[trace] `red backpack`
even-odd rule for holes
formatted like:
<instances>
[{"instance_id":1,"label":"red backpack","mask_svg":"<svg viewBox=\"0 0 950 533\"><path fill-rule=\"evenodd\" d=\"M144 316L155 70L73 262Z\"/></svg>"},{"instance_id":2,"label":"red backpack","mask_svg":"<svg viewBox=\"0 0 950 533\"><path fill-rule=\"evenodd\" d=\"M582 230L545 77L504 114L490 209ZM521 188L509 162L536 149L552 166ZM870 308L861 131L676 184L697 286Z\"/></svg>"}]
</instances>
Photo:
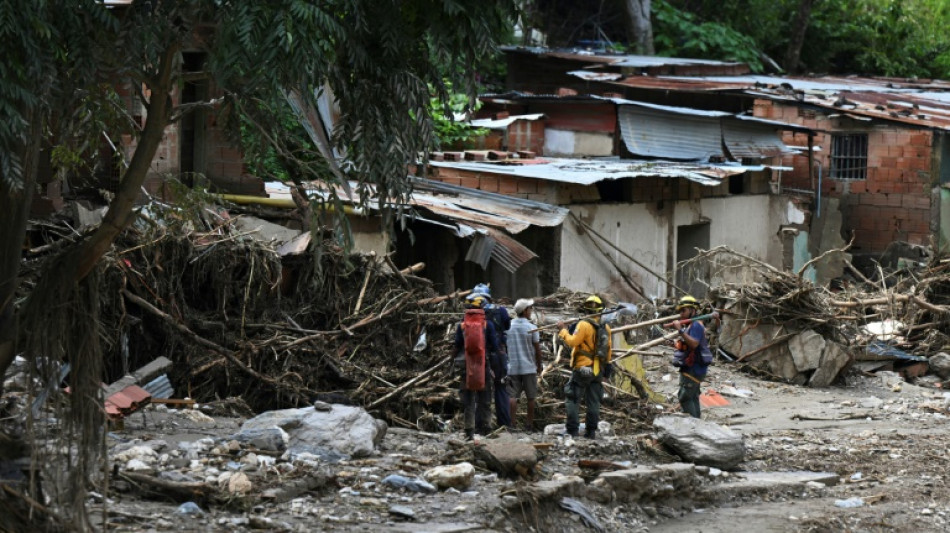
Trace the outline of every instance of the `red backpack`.
<instances>
[{"instance_id":1,"label":"red backpack","mask_svg":"<svg viewBox=\"0 0 950 533\"><path fill-rule=\"evenodd\" d=\"M466 378L465 388L469 390L478 391L485 389L485 366L486 358L485 331L487 327L484 309L467 309L462 324L462 331L464 338Z\"/></svg>"}]
</instances>

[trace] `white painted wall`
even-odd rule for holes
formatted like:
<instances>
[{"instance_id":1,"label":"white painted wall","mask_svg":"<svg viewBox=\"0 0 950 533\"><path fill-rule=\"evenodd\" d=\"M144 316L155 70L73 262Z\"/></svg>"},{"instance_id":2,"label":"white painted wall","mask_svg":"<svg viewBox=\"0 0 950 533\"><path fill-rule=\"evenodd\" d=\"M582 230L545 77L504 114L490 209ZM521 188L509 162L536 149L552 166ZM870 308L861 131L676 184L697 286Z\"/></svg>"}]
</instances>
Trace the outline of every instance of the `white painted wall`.
<instances>
[{"instance_id":1,"label":"white painted wall","mask_svg":"<svg viewBox=\"0 0 950 533\"><path fill-rule=\"evenodd\" d=\"M608 134L592 132L580 132L567 130L549 129L545 129L544 155L554 157L610 156L613 152L613 138Z\"/></svg>"},{"instance_id":2,"label":"white painted wall","mask_svg":"<svg viewBox=\"0 0 950 533\"><path fill-rule=\"evenodd\" d=\"M681 225L691 225L708 221L710 225L710 248L724 246L779 267L782 261L782 245L778 229L796 215L789 209L787 200L769 195L746 195L677 202L665 211L657 212L651 204L612 204L571 206L571 210L614 244L658 274L664 275L675 265L667 264L668 248L676 249L676 228ZM621 298L640 299L628 287L611 264L595 247L588 236L579 234L577 225L567 219L561 233L561 284L573 290L599 292L607 291ZM646 295L664 297L672 294L664 282L598 240L597 241L644 291Z\"/></svg>"}]
</instances>

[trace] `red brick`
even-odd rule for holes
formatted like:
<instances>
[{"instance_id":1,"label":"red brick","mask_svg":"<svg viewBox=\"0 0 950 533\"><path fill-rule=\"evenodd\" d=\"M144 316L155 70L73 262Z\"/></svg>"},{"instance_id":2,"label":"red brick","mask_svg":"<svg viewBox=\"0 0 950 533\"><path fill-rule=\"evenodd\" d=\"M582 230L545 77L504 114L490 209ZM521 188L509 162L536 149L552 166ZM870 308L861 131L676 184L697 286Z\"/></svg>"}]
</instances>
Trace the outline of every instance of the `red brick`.
<instances>
[{"instance_id":1,"label":"red brick","mask_svg":"<svg viewBox=\"0 0 950 533\"><path fill-rule=\"evenodd\" d=\"M460 179L460 184L461 186L473 189L478 189L480 186L480 179L473 177L464 177Z\"/></svg>"},{"instance_id":2,"label":"red brick","mask_svg":"<svg viewBox=\"0 0 950 533\"><path fill-rule=\"evenodd\" d=\"M514 178L506 177L500 177L498 185L498 192L502 194L510 194L518 192L518 188L516 180Z\"/></svg>"},{"instance_id":3,"label":"red brick","mask_svg":"<svg viewBox=\"0 0 950 533\"><path fill-rule=\"evenodd\" d=\"M499 192L499 179L494 176L486 176L481 176L480 183L480 189L484 191L491 192Z\"/></svg>"},{"instance_id":4,"label":"red brick","mask_svg":"<svg viewBox=\"0 0 950 533\"><path fill-rule=\"evenodd\" d=\"M537 181L533 179L524 178L518 180L517 184L517 188L518 192L523 193L537 193L538 191Z\"/></svg>"},{"instance_id":5,"label":"red brick","mask_svg":"<svg viewBox=\"0 0 950 533\"><path fill-rule=\"evenodd\" d=\"M911 135L910 143L912 146L929 147L931 144L931 135L928 133L916 133Z\"/></svg>"}]
</instances>

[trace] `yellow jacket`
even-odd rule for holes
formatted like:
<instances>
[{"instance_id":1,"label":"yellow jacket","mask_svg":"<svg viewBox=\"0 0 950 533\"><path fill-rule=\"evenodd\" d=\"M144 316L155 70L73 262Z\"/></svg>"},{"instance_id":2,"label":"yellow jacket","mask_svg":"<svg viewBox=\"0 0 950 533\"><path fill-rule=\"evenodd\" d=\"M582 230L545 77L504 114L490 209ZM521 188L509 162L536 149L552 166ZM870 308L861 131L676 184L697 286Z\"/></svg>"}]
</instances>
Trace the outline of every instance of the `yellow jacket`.
<instances>
[{"instance_id":1,"label":"yellow jacket","mask_svg":"<svg viewBox=\"0 0 950 533\"><path fill-rule=\"evenodd\" d=\"M593 372L595 376L600 374L599 362L594 356L596 345L596 331L592 325L585 319L580 321L577 326L573 335L569 333L567 329L563 329L559 331L559 336L568 346L572 348L571 363L571 368L576 369L593 365ZM606 326L608 335L608 362L611 358L612 341L609 326Z\"/></svg>"}]
</instances>

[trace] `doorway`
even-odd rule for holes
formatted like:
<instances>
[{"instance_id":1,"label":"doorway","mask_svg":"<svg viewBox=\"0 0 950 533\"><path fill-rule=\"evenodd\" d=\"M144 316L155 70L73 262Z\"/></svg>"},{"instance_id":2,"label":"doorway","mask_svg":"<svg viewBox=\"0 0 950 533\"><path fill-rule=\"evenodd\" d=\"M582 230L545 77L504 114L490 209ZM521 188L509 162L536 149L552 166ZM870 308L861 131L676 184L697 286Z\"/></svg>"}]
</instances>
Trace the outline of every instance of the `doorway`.
<instances>
[{"instance_id":1,"label":"doorway","mask_svg":"<svg viewBox=\"0 0 950 533\"><path fill-rule=\"evenodd\" d=\"M677 230L676 263L676 285L690 292L688 293L697 298L705 297L707 290L706 283L709 277L708 264L699 265L693 264L683 267L682 263L697 256L697 249L709 250L710 244L710 223L679 226Z\"/></svg>"}]
</instances>

